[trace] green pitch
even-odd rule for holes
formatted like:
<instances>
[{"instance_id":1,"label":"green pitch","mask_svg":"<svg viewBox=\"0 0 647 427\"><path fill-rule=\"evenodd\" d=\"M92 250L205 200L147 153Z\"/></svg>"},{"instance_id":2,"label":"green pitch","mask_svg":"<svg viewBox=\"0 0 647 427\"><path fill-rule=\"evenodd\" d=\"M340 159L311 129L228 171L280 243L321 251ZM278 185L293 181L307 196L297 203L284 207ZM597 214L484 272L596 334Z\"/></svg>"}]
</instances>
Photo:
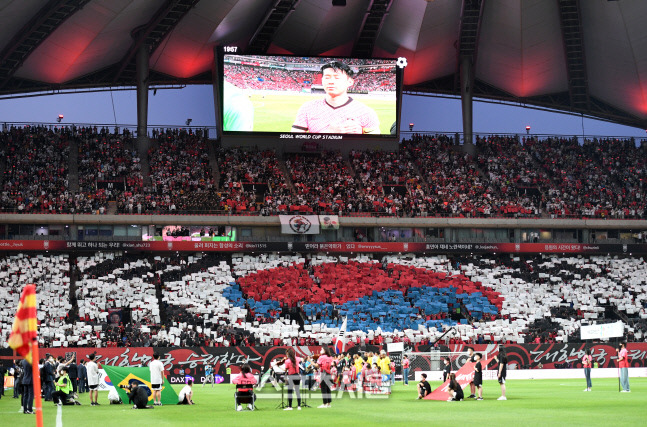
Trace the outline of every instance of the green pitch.
<instances>
[{"instance_id":1,"label":"green pitch","mask_svg":"<svg viewBox=\"0 0 647 427\"><path fill-rule=\"evenodd\" d=\"M324 94L312 95L289 96L287 95L260 95L254 94L250 96L254 107L254 131L277 132L290 132L295 119L297 112L301 105L308 101L322 98ZM370 99L363 97L357 99L367 106L373 108L377 113L380 123L380 134L390 134L390 130L393 123L396 119L395 108L395 100Z\"/></svg>"},{"instance_id":2,"label":"green pitch","mask_svg":"<svg viewBox=\"0 0 647 427\"><path fill-rule=\"evenodd\" d=\"M132 410L129 405L108 405L106 392L99 392L99 407L90 407L87 393L81 395L82 406L62 406L62 426L129 426L133 425L174 426L206 426L217 425L258 426L289 426L293 425L326 426L348 425L357 426L381 424L418 425L443 425L541 426L562 425L575 426L644 425L647 378L630 378L632 393L619 393L617 379L593 379L593 392L583 392L586 383L582 380L512 380L508 382L508 401L497 401L500 389L496 381L486 381L484 387L484 401L447 402L443 401L417 401L415 383L407 387L396 385L389 399L352 399L347 396L341 399L334 398L330 409L316 409L321 402L319 393L314 393L308 403L314 407L287 412L275 408L281 399L257 399L257 411L235 412L232 385L194 386L194 406L169 405L148 410ZM19 400L11 398L13 391L7 390L0 402L3 426L34 426L34 415L18 414ZM44 426L55 426L57 409L51 402L44 402Z\"/></svg>"}]
</instances>

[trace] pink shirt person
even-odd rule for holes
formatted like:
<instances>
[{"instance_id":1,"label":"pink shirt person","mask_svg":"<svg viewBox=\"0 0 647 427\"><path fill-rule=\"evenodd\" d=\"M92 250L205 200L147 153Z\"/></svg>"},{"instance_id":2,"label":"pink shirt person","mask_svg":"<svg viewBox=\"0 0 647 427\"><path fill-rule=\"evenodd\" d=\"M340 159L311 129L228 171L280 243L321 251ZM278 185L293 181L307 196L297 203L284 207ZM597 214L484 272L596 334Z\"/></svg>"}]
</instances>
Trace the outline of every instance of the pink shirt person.
<instances>
[{"instance_id":1,"label":"pink shirt person","mask_svg":"<svg viewBox=\"0 0 647 427\"><path fill-rule=\"evenodd\" d=\"M284 366L288 375L295 375L299 374L299 368L300 358L297 356L295 356L296 364L293 364L291 360L288 357L285 361Z\"/></svg>"}]
</instances>

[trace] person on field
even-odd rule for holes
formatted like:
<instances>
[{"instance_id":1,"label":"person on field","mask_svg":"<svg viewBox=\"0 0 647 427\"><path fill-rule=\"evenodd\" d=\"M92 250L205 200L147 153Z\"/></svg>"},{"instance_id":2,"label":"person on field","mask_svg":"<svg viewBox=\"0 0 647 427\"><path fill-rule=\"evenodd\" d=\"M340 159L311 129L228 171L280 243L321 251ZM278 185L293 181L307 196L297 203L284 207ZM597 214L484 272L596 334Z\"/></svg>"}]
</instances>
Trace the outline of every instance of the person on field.
<instances>
[{"instance_id":1,"label":"person on field","mask_svg":"<svg viewBox=\"0 0 647 427\"><path fill-rule=\"evenodd\" d=\"M501 396L496 400L507 400L506 395L506 386L507 366L508 360L503 347L500 347L499 352L495 359L497 362L497 379L500 385L501 389Z\"/></svg>"},{"instance_id":2,"label":"person on field","mask_svg":"<svg viewBox=\"0 0 647 427\"><path fill-rule=\"evenodd\" d=\"M421 380L418 384L418 399L422 399L431 393L431 388L429 383L427 380L427 375L423 373L422 375L421 373Z\"/></svg>"},{"instance_id":3,"label":"person on field","mask_svg":"<svg viewBox=\"0 0 647 427\"><path fill-rule=\"evenodd\" d=\"M628 369L629 365L628 356L628 352L626 348L626 343L622 342L618 350L618 361L620 373L620 384L622 389L621 392L630 392L630 389L628 375Z\"/></svg>"},{"instance_id":4,"label":"person on field","mask_svg":"<svg viewBox=\"0 0 647 427\"><path fill-rule=\"evenodd\" d=\"M457 381L454 373L449 373L449 381L448 389L449 397L448 401L462 401L464 398L464 394L461 386Z\"/></svg>"},{"instance_id":5,"label":"person on field","mask_svg":"<svg viewBox=\"0 0 647 427\"><path fill-rule=\"evenodd\" d=\"M587 392L591 391L592 387L591 377L592 359L591 352L590 348L587 348L584 355L582 359L582 363L586 380L586 389L583 391Z\"/></svg>"},{"instance_id":6,"label":"person on field","mask_svg":"<svg viewBox=\"0 0 647 427\"><path fill-rule=\"evenodd\" d=\"M483 370L481 362L482 357L481 353L475 353L474 358L476 362L474 369L474 378L473 380L474 386L477 391L478 395L475 400L483 400L482 396Z\"/></svg>"}]
</instances>

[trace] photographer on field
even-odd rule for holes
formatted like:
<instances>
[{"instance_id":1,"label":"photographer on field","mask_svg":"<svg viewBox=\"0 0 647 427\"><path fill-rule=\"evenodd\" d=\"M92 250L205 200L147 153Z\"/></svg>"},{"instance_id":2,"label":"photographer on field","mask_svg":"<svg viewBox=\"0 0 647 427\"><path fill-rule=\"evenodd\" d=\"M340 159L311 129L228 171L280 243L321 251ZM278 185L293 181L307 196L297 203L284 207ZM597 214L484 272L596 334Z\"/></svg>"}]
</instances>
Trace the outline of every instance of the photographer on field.
<instances>
[{"instance_id":1,"label":"photographer on field","mask_svg":"<svg viewBox=\"0 0 647 427\"><path fill-rule=\"evenodd\" d=\"M130 385L120 385L120 388L128 390L129 404L132 403L134 404L133 409L151 409L154 407L152 405L148 405L148 392L133 381Z\"/></svg>"},{"instance_id":2,"label":"photographer on field","mask_svg":"<svg viewBox=\"0 0 647 427\"><path fill-rule=\"evenodd\" d=\"M55 383L55 387L56 391L52 393L52 397L53 401L57 406L68 405L81 405L81 403L75 400L73 394L73 387L71 379L68 374L68 367L64 367L59 370L60 375Z\"/></svg>"}]
</instances>

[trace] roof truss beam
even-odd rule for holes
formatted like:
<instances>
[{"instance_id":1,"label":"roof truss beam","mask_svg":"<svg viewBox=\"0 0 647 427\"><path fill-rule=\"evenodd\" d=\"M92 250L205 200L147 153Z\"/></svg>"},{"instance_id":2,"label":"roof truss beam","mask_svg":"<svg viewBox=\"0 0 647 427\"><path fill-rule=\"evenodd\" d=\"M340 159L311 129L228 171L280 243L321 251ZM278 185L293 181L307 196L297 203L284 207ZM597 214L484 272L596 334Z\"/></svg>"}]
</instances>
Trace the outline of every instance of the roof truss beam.
<instances>
[{"instance_id":1,"label":"roof truss beam","mask_svg":"<svg viewBox=\"0 0 647 427\"><path fill-rule=\"evenodd\" d=\"M482 19L484 4L486 0L463 0L457 48L457 70L460 69L461 58L467 56L471 58L471 62L475 68L478 48L478 44ZM455 84L458 88L458 85L461 71L457 71Z\"/></svg>"},{"instance_id":2,"label":"roof truss beam","mask_svg":"<svg viewBox=\"0 0 647 427\"><path fill-rule=\"evenodd\" d=\"M371 58L377 38L382 28L385 18L388 14L394 0L371 0L363 19L361 29L353 47L352 56L363 58Z\"/></svg>"},{"instance_id":3,"label":"roof truss beam","mask_svg":"<svg viewBox=\"0 0 647 427\"><path fill-rule=\"evenodd\" d=\"M51 0L40 9L17 33L7 44L0 54L0 87L4 87L32 52L66 20L75 13L86 5L90 0Z\"/></svg>"},{"instance_id":4,"label":"roof truss beam","mask_svg":"<svg viewBox=\"0 0 647 427\"><path fill-rule=\"evenodd\" d=\"M300 0L273 0L258 28L250 40L247 50L248 53L257 54L265 54L273 40L276 33L286 20L299 4Z\"/></svg>"},{"instance_id":5,"label":"roof truss beam","mask_svg":"<svg viewBox=\"0 0 647 427\"><path fill-rule=\"evenodd\" d=\"M571 107L575 109L588 109L590 105L590 99L584 47L583 35L581 19L580 4L579 0L557 0L559 9L563 43L567 69L568 83Z\"/></svg>"}]
</instances>

